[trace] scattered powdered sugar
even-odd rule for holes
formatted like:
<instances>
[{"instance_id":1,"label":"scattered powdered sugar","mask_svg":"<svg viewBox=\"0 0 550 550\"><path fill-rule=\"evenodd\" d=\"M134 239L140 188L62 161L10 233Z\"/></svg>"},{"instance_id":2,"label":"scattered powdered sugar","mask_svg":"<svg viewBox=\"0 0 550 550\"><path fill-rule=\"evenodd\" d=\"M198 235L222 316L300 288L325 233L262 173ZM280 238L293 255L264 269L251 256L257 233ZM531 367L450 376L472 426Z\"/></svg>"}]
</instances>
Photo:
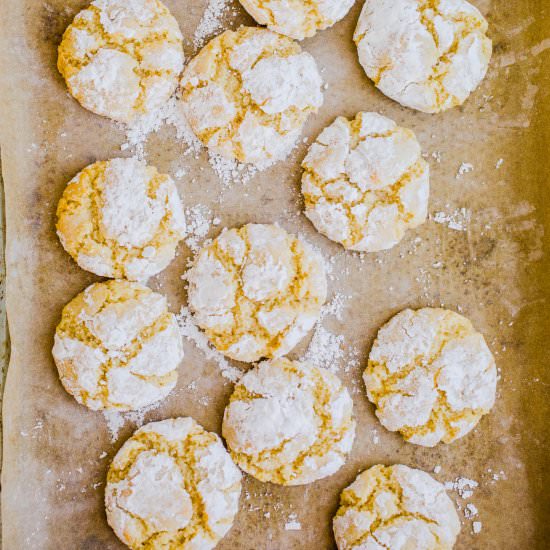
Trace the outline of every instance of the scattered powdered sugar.
<instances>
[{"instance_id":1,"label":"scattered powdered sugar","mask_svg":"<svg viewBox=\"0 0 550 550\"><path fill-rule=\"evenodd\" d=\"M208 4L198 25L195 31L193 39L193 44L195 48L202 47L206 40L208 38L222 28L223 19L227 12L230 6L230 0L209 0Z\"/></svg>"},{"instance_id":2,"label":"scattered powdered sugar","mask_svg":"<svg viewBox=\"0 0 550 550\"><path fill-rule=\"evenodd\" d=\"M446 490L454 491L462 500L468 500L474 495L474 490L478 488L479 484L477 481L463 477L457 477L455 480L447 482L444 485ZM478 534L481 530L482 525L480 521L472 521L479 516L479 511L476 505L470 502L464 505L457 499L457 506L459 510L462 510L465 519L472 522L472 534Z\"/></svg>"},{"instance_id":3,"label":"scattered powdered sugar","mask_svg":"<svg viewBox=\"0 0 550 550\"><path fill-rule=\"evenodd\" d=\"M218 154L213 153L209 153L209 162L220 181L224 186L228 187L235 183L246 184L258 171L258 169L252 165L243 164L234 159L227 159Z\"/></svg>"},{"instance_id":4,"label":"scattered powdered sugar","mask_svg":"<svg viewBox=\"0 0 550 550\"><path fill-rule=\"evenodd\" d=\"M454 212L450 213L441 212L436 212L433 216L433 220L437 223L445 225L452 230L461 231L467 231L471 218L471 211L465 208L457 208Z\"/></svg>"},{"instance_id":5,"label":"scattered powdered sugar","mask_svg":"<svg viewBox=\"0 0 550 550\"><path fill-rule=\"evenodd\" d=\"M335 335L329 331L319 323L316 328L311 341L304 355L300 360L306 361L315 366L320 368L324 368L332 372L336 372L340 364L346 355L344 347L345 341L343 335Z\"/></svg>"},{"instance_id":6,"label":"scattered powdered sugar","mask_svg":"<svg viewBox=\"0 0 550 550\"><path fill-rule=\"evenodd\" d=\"M123 413L116 411L106 410L102 412L107 423L107 427L110 434L111 442L115 442L118 438L119 431L123 427L125 423L125 419Z\"/></svg>"},{"instance_id":7,"label":"scattered powdered sugar","mask_svg":"<svg viewBox=\"0 0 550 550\"><path fill-rule=\"evenodd\" d=\"M342 316L347 301L352 297L336 294L333 299L322 308L319 320L316 325L312 338L308 347L301 360L306 361L318 368L324 368L332 372L337 372L341 364L345 361L344 371L348 371L351 367L356 366L359 362L358 358L359 352L354 348L350 348L346 351L345 340L343 335L334 334L325 328L322 323L324 319L330 316L334 317L340 321L344 318Z\"/></svg>"},{"instance_id":8,"label":"scattered powdered sugar","mask_svg":"<svg viewBox=\"0 0 550 550\"><path fill-rule=\"evenodd\" d=\"M348 301L353 297L340 294L336 294L329 303L324 305L321 311L321 319L331 315L341 322L343 319L343 313Z\"/></svg>"},{"instance_id":9,"label":"scattered powdered sugar","mask_svg":"<svg viewBox=\"0 0 550 550\"><path fill-rule=\"evenodd\" d=\"M165 125L174 126L176 133L176 139L185 145L184 155L193 154L196 158L203 147L201 143L195 135L186 119L178 99L174 96L160 109L139 118L131 126L125 126L126 141L121 147L122 151L130 150L136 158L142 160L146 158L145 146L149 135L157 132ZM217 154L209 152L209 163L223 186L228 187L235 183L246 184L259 170L252 165L244 164L234 159L227 159ZM186 168L179 167L175 178L180 178L186 174Z\"/></svg>"},{"instance_id":10,"label":"scattered powdered sugar","mask_svg":"<svg viewBox=\"0 0 550 550\"><path fill-rule=\"evenodd\" d=\"M219 225L220 221L218 218L213 218L211 210L206 205L198 204L185 210L187 226L187 234L185 241L190 250L195 253L199 251L212 225Z\"/></svg>"},{"instance_id":11,"label":"scattered powdered sugar","mask_svg":"<svg viewBox=\"0 0 550 550\"><path fill-rule=\"evenodd\" d=\"M137 429L144 424L145 415L149 412L159 407L160 402L158 402L135 411L123 412L112 410L104 410L103 415L106 421L111 440L111 442L115 442L118 438L119 433L126 423L130 422L134 424Z\"/></svg>"},{"instance_id":12,"label":"scattered powdered sugar","mask_svg":"<svg viewBox=\"0 0 550 550\"><path fill-rule=\"evenodd\" d=\"M200 142L196 137L190 127L185 117L182 109L176 96L173 96L163 107L139 118L129 126L125 126L126 137L126 141L121 147L122 150L131 150L137 158L145 159L145 144L149 135L158 132L163 125L172 125L176 130L176 135L177 139L185 144L187 148L184 154L197 153L201 150L202 146Z\"/></svg>"},{"instance_id":13,"label":"scattered powdered sugar","mask_svg":"<svg viewBox=\"0 0 550 550\"><path fill-rule=\"evenodd\" d=\"M176 179L180 179L184 177L187 173L188 171L186 167L179 167L181 168L177 168L174 174L174 176Z\"/></svg>"},{"instance_id":14,"label":"scattered powdered sugar","mask_svg":"<svg viewBox=\"0 0 550 550\"><path fill-rule=\"evenodd\" d=\"M176 316L177 321L182 335L188 340L192 342L205 356L207 360L211 360L216 362L221 372L222 376L233 382L237 382L242 376L242 372L238 369L232 366L225 357L211 346L206 335L198 328L192 314L188 308L184 306Z\"/></svg>"}]
</instances>

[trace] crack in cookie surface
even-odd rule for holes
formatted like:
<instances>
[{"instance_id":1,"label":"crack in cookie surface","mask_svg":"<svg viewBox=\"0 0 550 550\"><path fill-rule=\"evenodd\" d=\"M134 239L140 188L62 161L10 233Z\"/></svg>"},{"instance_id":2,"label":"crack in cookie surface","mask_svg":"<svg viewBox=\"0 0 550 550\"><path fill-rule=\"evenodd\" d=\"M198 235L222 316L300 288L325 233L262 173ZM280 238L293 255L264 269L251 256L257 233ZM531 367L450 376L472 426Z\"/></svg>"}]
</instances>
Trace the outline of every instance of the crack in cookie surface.
<instances>
[{"instance_id":1,"label":"crack in cookie surface","mask_svg":"<svg viewBox=\"0 0 550 550\"><path fill-rule=\"evenodd\" d=\"M158 0L95 0L89 7L81 11L64 33L58 52L58 69L65 79L70 92L84 107L96 113L129 124L137 117L161 107L175 91L184 60L181 32L177 23L164 4Z\"/></svg>"},{"instance_id":2,"label":"crack in cookie surface","mask_svg":"<svg viewBox=\"0 0 550 550\"><path fill-rule=\"evenodd\" d=\"M87 167L71 180L64 191L57 208L57 231L64 248L82 268L102 276L135 280L145 280L163 270L174 257L178 243L184 237L186 230L183 208L173 181L168 175L159 174L155 168L133 158L119 158L95 163Z\"/></svg>"},{"instance_id":3,"label":"crack in cookie surface","mask_svg":"<svg viewBox=\"0 0 550 550\"><path fill-rule=\"evenodd\" d=\"M305 214L320 232L351 250L373 252L390 248L400 241L408 229L416 228L424 222L427 215L429 192L429 165L421 158L421 150L414 134L410 130L399 127L391 120L375 113L360 112L352 121L340 116L323 131L311 147L303 162L302 191L305 202Z\"/></svg>"},{"instance_id":4,"label":"crack in cookie surface","mask_svg":"<svg viewBox=\"0 0 550 550\"><path fill-rule=\"evenodd\" d=\"M250 224L237 229L226 230L217 238L200 251L186 277L189 283L189 304L198 324L205 332L212 344L220 351L233 359L249 362L280 356L290 351L313 326L320 314L320 310L326 298L327 288L323 261L320 255L300 240L274 225Z\"/></svg>"},{"instance_id":5,"label":"crack in cookie surface","mask_svg":"<svg viewBox=\"0 0 550 550\"><path fill-rule=\"evenodd\" d=\"M488 23L473 5L463 0L382 0L375 3L367 2L362 11L354 37L358 49L360 61L368 75L379 89L389 97L408 107L431 113L442 111L462 104L477 87L485 76L492 53L492 42L487 36Z\"/></svg>"},{"instance_id":6,"label":"crack in cookie surface","mask_svg":"<svg viewBox=\"0 0 550 550\"><path fill-rule=\"evenodd\" d=\"M194 132L203 143L218 154L263 168L286 157L294 145L309 114L317 112L322 103L321 78L313 58L291 39L264 29L243 27L235 31L226 31L208 43L186 67L181 82L181 98L184 111Z\"/></svg>"},{"instance_id":7,"label":"crack in cookie surface","mask_svg":"<svg viewBox=\"0 0 550 550\"><path fill-rule=\"evenodd\" d=\"M237 511L241 487L241 475L217 435L206 431L191 418L177 418L149 424L138 430L123 446L115 457L108 472L105 500L108 520L118 537L133 550L176 550L194 549L207 550L215 547L231 527ZM162 468L155 468L155 462L160 463Z\"/></svg>"},{"instance_id":8,"label":"crack in cookie surface","mask_svg":"<svg viewBox=\"0 0 550 550\"><path fill-rule=\"evenodd\" d=\"M399 431L408 442L431 447L440 442L450 443L463 436L473 429L482 417L490 411L495 401L497 372L494 359L483 338L466 318L448 310L425 308L417 311L405 310L394 317L380 330L369 357L369 362L364 374L368 397L377 407L376 414L384 426L391 431Z\"/></svg>"},{"instance_id":9,"label":"crack in cookie surface","mask_svg":"<svg viewBox=\"0 0 550 550\"><path fill-rule=\"evenodd\" d=\"M258 23L266 26L271 30L298 40L314 36L316 32L330 27L340 20L344 18L354 3L354 0L304 0L240 0L241 4Z\"/></svg>"},{"instance_id":10,"label":"crack in cookie surface","mask_svg":"<svg viewBox=\"0 0 550 550\"><path fill-rule=\"evenodd\" d=\"M452 501L445 492L444 486L432 478L427 473L401 465L391 466L376 465L360 474L353 483L341 493L340 506L333 521L334 532L339 550L350 550L361 548L371 548L375 550L390 549L398 547L413 547L417 550L452 550L460 529L460 522Z\"/></svg>"},{"instance_id":11,"label":"crack in cookie surface","mask_svg":"<svg viewBox=\"0 0 550 550\"><path fill-rule=\"evenodd\" d=\"M168 311L165 298L141 285L124 281L113 280L92 285L65 306L61 320L56 330L53 354L63 386L80 403L94 410L107 409L127 411L134 410L156 402L165 397L175 387L177 380L177 368L183 356L182 342L174 315Z\"/></svg>"},{"instance_id":12,"label":"crack in cookie surface","mask_svg":"<svg viewBox=\"0 0 550 550\"><path fill-rule=\"evenodd\" d=\"M286 359L277 359L263 362L246 374L235 388L225 412L222 430L233 459L241 468L261 481L285 485L304 485L333 474L342 466L353 444L356 425L352 415L352 400L338 378L327 370L316 368L306 363L293 362Z\"/></svg>"}]
</instances>

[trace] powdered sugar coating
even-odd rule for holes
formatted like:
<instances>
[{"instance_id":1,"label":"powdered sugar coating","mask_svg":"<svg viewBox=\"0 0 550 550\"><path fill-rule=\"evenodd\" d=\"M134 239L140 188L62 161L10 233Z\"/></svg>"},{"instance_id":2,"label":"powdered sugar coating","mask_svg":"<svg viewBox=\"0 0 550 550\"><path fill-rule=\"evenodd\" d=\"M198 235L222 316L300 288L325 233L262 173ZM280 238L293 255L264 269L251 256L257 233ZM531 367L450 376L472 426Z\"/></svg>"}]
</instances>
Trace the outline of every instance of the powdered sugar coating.
<instances>
[{"instance_id":1,"label":"powdered sugar coating","mask_svg":"<svg viewBox=\"0 0 550 550\"><path fill-rule=\"evenodd\" d=\"M463 103L482 81L487 71L492 52L492 42L486 35L488 24L479 11L466 0L379 0L375 2L365 2L354 37L358 50L360 61L367 74L384 94L405 106L429 113L442 111Z\"/></svg>"},{"instance_id":2,"label":"powdered sugar coating","mask_svg":"<svg viewBox=\"0 0 550 550\"><path fill-rule=\"evenodd\" d=\"M460 520L452 502L442 485L425 472L402 465L388 466L376 465L360 474L353 483L342 492L339 509L333 521L333 526L338 550L382 550L387 549L398 550L403 549L426 550L452 550L460 530Z\"/></svg>"},{"instance_id":3,"label":"powdered sugar coating","mask_svg":"<svg viewBox=\"0 0 550 550\"><path fill-rule=\"evenodd\" d=\"M494 359L482 335L475 330L469 320L449 310L426 308L415 311L407 309L392 318L379 332L370 354L364 377L369 399L377 406L376 414L384 426L391 431L399 431L408 442L430 447L440 442L449 443L465 435L475 427L483 415L489 412L495 401L497 374Z\"/></svg>"},{"instance_id":4,"label":"powdered sugar coating","mask_svg":"<svg viewBox=\"0 0 550 550\"><path fill-rule=\"evenodd\" d=\"M53 354L63 386L80 403L93 410L109 409L124 411L135 410L152 404L166 397L177 383L177 368L184 354L182 343L175 316L168 312L166 298L139 284L118 280L93 284L64 307L61 320L56 330Z\"/></svg>"},{"instance_id":5,"label":"powdered sugar coating","mask_svg":"<svg viewBox=\"0 0 550 550\"><path fill-rule=\"evenodd\" d=\"M346 456L351 450L355 435L355 422L352 416L352 399L337 377L327 370L314 367L306 363L293 362L283 358L263 362L245 374L236 387L224 414L223 435L227 442L232 457L241 468L258 479L284 485L301 485L313 482L333 474L345 463Z\"/></svg>"},{"instance_id":6,"label":"powdered sugar coating","mask_svg":"<svg viewBox=\"0 0 550 550\"><path fill-rule=\"evenodd\" d=\"M227 31L210 41L187 66L182 77L182 107L193 130L199 139L213 151L225 157L264 168L286 157L294 145L309 114L317 112L323 101L321 90L322 81L313 57L288 38L264 29L242 27L236 31Z\"/></svg>"},{"instance_id":7,"label":"powdered sugar coating","mask_svg":"<svg viewBox=\"0 0 550 550\"><path fill-rule=\"evenodd\" d=\"M260 25L266 25L271 30L298 40L302 40L307 37L312 37L317 31L326 29L345 17L356 0L240 0L241 4Z\"/></svg>"},{"instance_id":8,"label":"powdered sugar coating","mask_svg":"<svg viewBox=\"0 0 550 550\"><path fill-rule=\"evenodd\" d=\"M360 112L352 122L341 116L325 129L311 146L303 162L302 191L305 201L305 214L320 232L351 250L373 252L391 248L401 240L407 230L418 226L424 222L427 216L429 192L429 166L421 156L421 149L413 132L398 126L391 120L376 113Z\"/></svg>"},{"instance_id":9,"label":"powdered sugar coating","mask_svg":"<svg viewBox=\"0 0 550 550\"><path fill-rule=\"evenodd\" d=\"M319 317L321 307L326 298L327 286L323 260L312 248L275 225L248 224L238 229L224 230L220 236L201 250L186 276L189 283L188 295L189 305L199 326L203 329L213 345L227 356L240 361L253 362L265 357L270 358L284 356L308 333Z\"/></svg>"},{"instance_id":10,"label":"powdered sugar coating","mask_svg":"<svg viewBox=\"0 0 550 550\"><path fill-rule=\"evenodd\" d=\"M234 464L217 435L206 431L191 418L176 418L147 424L138 430L122 447L114 458L108 473L105 500L108 521L120 540L133 549L150 548L172 550L209 550L215 547L231 527L238 508L241 486L241 473Z\"/></svg>"},{"instance_id":11,"label":"powdered sugar coating","mask_svg":"<svg viewBox=\"0 0 550 550\"><path fill-rule=\"evenodd\" d=\"M57 209L57 228L60 239L65 249L82 268L102 276L135 280L145 280L163 270L173 259L179 241L184 237L186 228L183 208L173 181L168 175L159 174L156 169L134 158L119 158L92 164L79 173L66 187Z\"/></svg>"},{"instance_id":12,"label":"powdered sugar coating","mask_svg":"<svg viewBox=\"0 0 550 550\"><path fill-rule=\"evenodd\" d=\"M160 108L175 91L184 60L181 32L177 23L163 3L158 0L94 0L89 7L80 12L65 32L59 48L58 69L66 80L70 93L86 108L96 113L129 124L137 117Z\"/></svg>"}]
</instances>

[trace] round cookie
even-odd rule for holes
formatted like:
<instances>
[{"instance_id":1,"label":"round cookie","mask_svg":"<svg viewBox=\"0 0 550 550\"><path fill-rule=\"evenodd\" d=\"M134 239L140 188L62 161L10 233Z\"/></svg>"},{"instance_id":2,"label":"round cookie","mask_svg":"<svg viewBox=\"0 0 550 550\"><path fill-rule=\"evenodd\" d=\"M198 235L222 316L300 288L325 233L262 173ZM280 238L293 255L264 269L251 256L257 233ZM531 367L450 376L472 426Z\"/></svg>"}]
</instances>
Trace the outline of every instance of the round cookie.
<instances>
[{"instance_id":1,"label":"round cookie","mask_svg":"<svg viewBox=\"0 0 550 550\"><path fill-rule=\"evenodd\" d=\"M360 474L353 483L342 492L338 511L333 521L333 526L338 550L382 550L386 549L443 550L452 550L460 530L460 521L452 501L446 493L444 486L425 472L402 465L388 466L376 465Z\"/></svg>"},{"instance_id":2,"label":"round cookie","mask_svg":"<svg viewBox=\"0 0 550 550\"><path fill-rule=\"evenodd\" d=\"M327 294L327 286L323 259L312 248L276 225L249 224L237 229L224 230L221 235L200 251L186 277L189 283L188 294L189 305L199 326L204 330L211 343L221 352L232 359L248 362L285 355L311 330L318 319Z\"/></svg>"},{"instance_id":3,"label":"round cookie","mask_svg":"<svg viewBox=\"0 0 550 550\"><path fill-rule=\"evenodd\" d=\"M65 80L72 96L80 102L83 107L97 114L125 123L131 123L139 116L152 112L162 106L176 90L184 59L181 33L178 24L164 4L158 0L94 0L89 7L81 11L64 33L58 52L58 68Z\"/></svg>"},{"instance_id":4,"label":"round cookie","mask_svg":"<svg viewBox=\"0 0 550 550\"><path fill-rule=\"evenodd\" d=\"M492 43L486 34L488 27L487 21L473 5L464 0L380 0L365 2L354 37L358 50L360 62L368 76L384 94L407 107L428 113L436 113L462 104L485 77L492 53Z\"/></svg>"},{"instance_id":5,"label":"round cookie","mask_svg":"<svg viewBox=\"0 0 550 550\"><path fill-rule=\"evenodd\" d=\"M165 297L139 284L121 280L111 280L91 285L64 307L61 320L56 329L53 354L63 386L78 402L93 410L109 409L123 411L135 410L154 403L166 397L177 383L177 368L184 355L180 332L174 315L168 311Z\"/></svg>"},{"instance_id":6,"label":"round cookie","mask_svg":"<svg viewBox=\"0 0 550 550\"><path fill-rule=\"evenodd\" d=\"M318 30L323 30L333 25L345 17L356 0L311 0L307 2L300 0L240 0L240 2L252 17L261 25L265 25L271 30L298 40L314 36Z\"/></svg>"},{"instance_id":7,"label":"round cookie","mask_svg":"<svg viewBox=\"0 0 550 550\"><path fill-rule=\"evenodd\" d=\"M311 146L303 162L302 191L305 201L305 214L312 222L318 231L350 250L374 252L391 248L403 238L407 230L421 225L427 217L429 190L429 164L422 158L420 145L412 131L398 126L395 122L376 113L360 112L352 121L340 116L323 131Z\"/></svg>"},{"instance_id":8,"label":"round cookie","mask_svg":"<svg viewBox=\"0 0 550 550\"><path fill-rule=\"evenodd\" d=\"M426 308L415 311L408 309L399 313L380 329L369 356L368 365L363 375L369 399L376 405L376 414L384 427L391 431L399 431L408 442L433 448L439 442L449 443L467 434L477 425L482 416L489 412L495 401L497 373L494 359L481 334L476 332L470 321L458 314L448 310Z\"/></svg>"},{"instance_id":9,"label":"round cookie","mask_svg":"<svg viewBox=\"0 0 550 550\"><path fill-rule=\"evenodd\" d=\"M186 67L181 81L183 110L194 132L200 140L214 152L228 158L251 164L262 169L286 157L293 147L309 114L317 112L323 101L321 89L322 81L314 59L309 53L303 52L298 44L289 38L261 28L242 27L235 31L227 31L210 41Z\"/></svg>"},{"instance_id":10,"label":"round cookie","mask_svg":"<svg viewBox=\"0 0 550 550\"><path fill-rule=\"evenodd\" d=\"M174 258L177 245L184 236L186 230L184 212L174 183L170 176L158 173L155 168L133 158L118 158L107 161L97 162L85 168L69 182L58 205L57 212L57 232L63 246L81 268L101 276L134 280L145 280L163 270Z\"/></svg>"},{"instance_id":11,"label":"round cookie","mask_svg":"<svg viewBox=\"0 0 550 550\"><path fill-rule=\"evenodd\" d=\"M337 377L327 370L283 358L262 362L244 375L235 388L224 414L222 430L232 457L239 467L261 481L290 486L308 484L333 474L343 465L354 441L356 424L352 416L352 401L348 392Z\"/></svg>"},{"instance_id":12,"label":"round cookie","mask_svg":"<svg viewBox=\"0 0 550 550\"><path fill-rule=\"evenodd\" d=\"M125 443L116 455L108 471L105 495L105 502L108 522L122 542L132 549L169 550L208 550L214 548L230 529L237 514L241 489L241 473L232 461L218 435L207 431L191 418L176 418L148 424L139 429Z\"/></svg>"}]
</instances>

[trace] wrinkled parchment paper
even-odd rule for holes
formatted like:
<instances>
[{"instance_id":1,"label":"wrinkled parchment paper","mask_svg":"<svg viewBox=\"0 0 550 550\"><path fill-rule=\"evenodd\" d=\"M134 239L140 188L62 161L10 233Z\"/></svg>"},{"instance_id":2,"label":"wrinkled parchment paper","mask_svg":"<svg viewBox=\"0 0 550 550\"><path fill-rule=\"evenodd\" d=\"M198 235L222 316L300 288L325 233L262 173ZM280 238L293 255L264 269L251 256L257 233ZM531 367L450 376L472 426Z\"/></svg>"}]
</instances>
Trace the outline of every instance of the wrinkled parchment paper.
<instances>
[{"instance_id":1,"label":"wrinkled parchment paper","mask_svg":"<svg viewBox=\"0 0 550 550\"><path fill-rule=\"evenodd\" d=\"M361 470L376 463L402 463L432 472L442 482L462 476L480 483L468 500L450 493L461 509L471 502L478 508L481 533L472 535L472 521L465 518L457 549L546 549L550 530L548 480L548 328L549 254L543 231L550 221L548 162L550 115L550 9L546 0L474 1L489 19L495 54L487 80L463 107L435 116L410 111L383 97L362 73L351 38L361 6L359 2L344 21L302 44L317 58L328 86L322 111L309 122L304 135L311 139L339 114L352 117L360 110L376 110L415 130L432 167L431 220L389 252L360 257L346 252L317 233L299 210L299 165L307 146L302 143L288 161L258 175L246 185L223 186L203 154L183 156L184 147L169 127L151 137L146 148L148 161L171 174L185 166L187 174L177 180L185 205L204 204L222 221L209 234L214 237L222 227L252 222L276 222L318 245L332 266L330 293L350 296L341 320L328 315L322 323L326 331L343 336L346 358L358 351L359 364L348 367L341 361L339 373L353 395L358 426L356 443L348 463L337 475L303 488L281 488L246 478L236 524L219 549L317 550L334 548L330 521L337 508L339 493ZM2 0L1 5L1 149L6 191L8 288L7 303L12 349L4 401L4 450L2 480L3 545L6 550L41 549L102 550L123 548L106 524L103 506L104 480L110 459L136 426L128 421L113 443L104 416L81 407L61 389L50 353L54 330L64 304L97 278L79 269L62 249L54 233L54 210L67 180L90 162L119 155L125 132L109 121L87 112L69 97L56 68L56 47L65 28L86 0ZM442 305L465 313L486 336L500 369L497 405L473 433L453 444L427 449L404 443L400 436L385 431L376 420L359 378L377 328L402 308ZM215 362L209 361L188 341L177 388L160 407L145 414L145 421L190 414L209 430L220 431L222 411L232 389ZM149 285L168 295L172 309L177 312L187 300L181 279L190 251L183 244L177 260ZM187 38L186 55L193 55L192 36L207 4L205 0L166 0ZM242 16L228 18L229 26L251 22L235 3ZM291 356L299 358L307 346L306 341Z\"/></svg>"}]
</instances>

